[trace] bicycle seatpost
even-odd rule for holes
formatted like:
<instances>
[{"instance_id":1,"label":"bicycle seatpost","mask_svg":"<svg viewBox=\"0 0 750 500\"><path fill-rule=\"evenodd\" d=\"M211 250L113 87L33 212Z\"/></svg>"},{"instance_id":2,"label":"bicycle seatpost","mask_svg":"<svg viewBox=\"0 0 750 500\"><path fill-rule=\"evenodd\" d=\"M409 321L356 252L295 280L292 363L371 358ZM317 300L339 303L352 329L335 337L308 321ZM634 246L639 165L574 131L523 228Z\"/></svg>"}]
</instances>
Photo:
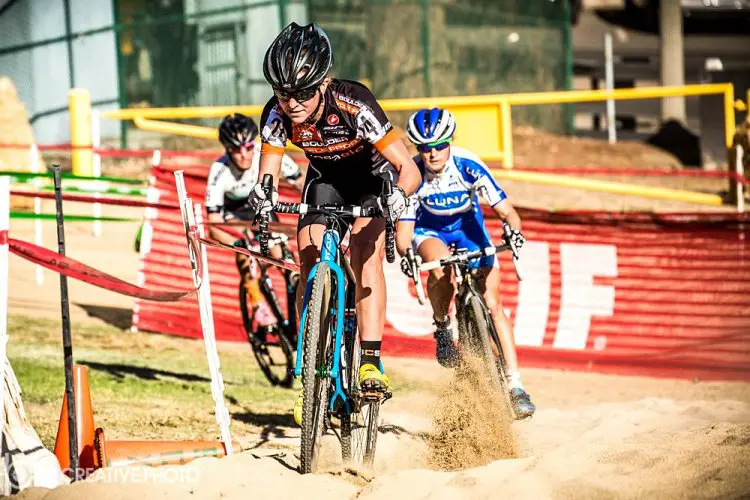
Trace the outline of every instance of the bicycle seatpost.
<instances>
[{"instance_id":1,"label":"bicycle seatpost","mask_svg":"<svg viewBox=\"0 0 750 500\"><path fill-rule=\"evenodd\" d=\"M388 263L392 263L395 262L395 240L394 231L395 221L392 221L391 214L387 202L388 197L393 193L393 185L391 180L386 180L384 183L381 202L386 221L386 258Z\"/></svg>"},{"instance_id":2,"label":"bicycle seatpost","mask_svg":"<svg viewBox=\"0 0 750 500\"><path fill-rule=\"evenodd\" d=\"M261 213L258 215L259 219L259 233L258 238L260 245L261 253L265 256L269 256L269 234L268 230L269 218L269 213ZM272 201L273 196L273 178L271 174L265 174L262 180L261 186L265 194L267 200Z\"/></svg>"}]
</instances>

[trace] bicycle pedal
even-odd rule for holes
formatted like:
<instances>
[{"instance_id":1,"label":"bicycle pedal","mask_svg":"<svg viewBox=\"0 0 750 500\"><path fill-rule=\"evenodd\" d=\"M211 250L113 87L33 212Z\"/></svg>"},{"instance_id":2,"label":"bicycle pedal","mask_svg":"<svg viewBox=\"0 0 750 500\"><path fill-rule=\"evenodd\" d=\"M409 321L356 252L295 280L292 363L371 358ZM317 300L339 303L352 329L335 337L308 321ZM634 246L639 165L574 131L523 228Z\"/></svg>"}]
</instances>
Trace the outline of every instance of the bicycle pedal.
<instances>
[{"instance_id":1,"label":"bicycle pedal","mask_svg":"<svg viewBox=\"0 0 750 500\"><path fill-rule=\"evenodd\" d=\"M365 401L386 401L392 397L392 391L387 389L377 388L366 388L362 387L364 388L360 388L360 398Z\"/></svg>"}]
</instances>

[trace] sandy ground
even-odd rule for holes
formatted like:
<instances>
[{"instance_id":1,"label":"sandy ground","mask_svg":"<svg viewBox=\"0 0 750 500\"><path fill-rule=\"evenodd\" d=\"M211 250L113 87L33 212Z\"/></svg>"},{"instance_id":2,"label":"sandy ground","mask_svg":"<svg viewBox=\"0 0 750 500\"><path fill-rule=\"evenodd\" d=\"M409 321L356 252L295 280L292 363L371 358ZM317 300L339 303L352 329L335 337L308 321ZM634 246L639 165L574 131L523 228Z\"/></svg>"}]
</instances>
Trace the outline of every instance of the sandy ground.
<instances>
[{"instance_id":1,"label":"sandy ground","mask_svg":"<svg viewBox=\"0 0 750 500\"><path fill-rule=\"evenodd\" d=\"M304 477L295 472L298 430L288 428L285 439L273 439L258 447L224 459L202 459L183 467L154 469L110 469L109 475L101 471L90 480L52 490L30 489L17 496L24 499L145 498L246 498L250 491L256 498L268 494L280 499L300 495L306 498L414 499L497 498L504 496L515 498L746 498L750 491L750 384L665 380L529 369L525 371L525 382L540 409L531 420L513 424L504 436L494 435L462 442L467 460L511 434L517 446L517 456L455 471L431 470L429 435L434 434L433 417L444 405L435 391L422 391L402 401L396 396L383 407L375 471L350 471L341 466L335 436L326 437L324 473ZM428 360L388 360L413 379L432 380L438 388L452 383L452 374ZM488 418L486 405L476 401L476 412L469 419L482 420Z\"/></svg>"}]
</instances>

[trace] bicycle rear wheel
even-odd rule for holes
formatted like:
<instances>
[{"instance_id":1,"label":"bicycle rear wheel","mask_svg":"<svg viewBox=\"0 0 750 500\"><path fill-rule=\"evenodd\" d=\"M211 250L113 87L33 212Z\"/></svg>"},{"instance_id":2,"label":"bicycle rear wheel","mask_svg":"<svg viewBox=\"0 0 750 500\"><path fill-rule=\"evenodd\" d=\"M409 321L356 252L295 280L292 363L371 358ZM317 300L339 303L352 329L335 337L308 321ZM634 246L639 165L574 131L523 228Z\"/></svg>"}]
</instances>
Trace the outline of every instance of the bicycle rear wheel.
<instances>
[{"instance_id":1,"label":"bicycle rear wheel","mask_svg":"<svg viewBox=\"0 0 750 500\"><path fill-rule=\"evenodd\" d=\"M303 474L316 472L319 451L327 420L329 373L332 360L329 323L328 319L331 287L330 270L327 264L320 262L315 275L309 300L304 334L302 379L303 383L303 402L300 459L300 469Z\"/></svg>"},{"instance_id":2,"label":"bicycle rear wheel","mask_svg":"<svg viewBox=\"0 0 750 500\"><path fill-rule=\"evenodd\" d=\"M355 339L351 347L349 389L352 395L351 399L354 406L352 413L341 417L341 438L342 458L345 464L369 468L373 466L377 440L380 399L372 400L364 400L359 393L359 369L361 351L356 332L354 334Z\"/></svg>"},{"instance_id":3,"label":"bicycle rear wheel","mask_svg":"<svg viewBox=\"0 0 750 500\"><path fill-rule=\"evenodd\" d=\"M293 383L293 376L291 371L293 367L293 348L286 334L281 330L279 318L277 318L277 325L264 332L258 332L259 328L265 328L254 324L254 314L248 303L249 299L244 285L240 281L239 290L240 310L242 315L243 325L248 341L252 347L253 353L263 374L272 385L283 387L291 387Z\"/></svg>"}]
</instances>

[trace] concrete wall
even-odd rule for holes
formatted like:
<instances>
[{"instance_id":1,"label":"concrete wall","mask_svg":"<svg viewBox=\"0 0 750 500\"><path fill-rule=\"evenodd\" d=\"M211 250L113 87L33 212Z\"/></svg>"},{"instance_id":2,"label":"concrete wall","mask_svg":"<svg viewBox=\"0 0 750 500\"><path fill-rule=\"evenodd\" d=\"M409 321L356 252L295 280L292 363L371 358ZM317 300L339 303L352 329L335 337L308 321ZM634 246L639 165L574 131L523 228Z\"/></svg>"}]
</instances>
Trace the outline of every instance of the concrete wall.
<instances>
[{"instance_id":1,"label":"concrete wall","mask_svg":"<svg viewBox=\"0 0 750 500\"><path fill-rule=\"evenodd\" d=\"M11 77L30 116L46 111L67 106L67 95L71 86L67 42L58 42L34 48L0 56L0 74ZM5 48L65 36L65 17L63 0L25 0L14 4L0 19L0 48ZM113 30L105 33L77 39L73 43L74 85L90 89L93 101L118 98L115 36ZM70 0L71 20L71 31L76 32L109 26L113 24L112 1ZM69 142L69 129L67 111L38 119L33 125L36 138L39 143ZM119 124L104 122L103 135L118 135ZM107 107L117 109L117 103Z\"/></svg>"}]
</instances>

